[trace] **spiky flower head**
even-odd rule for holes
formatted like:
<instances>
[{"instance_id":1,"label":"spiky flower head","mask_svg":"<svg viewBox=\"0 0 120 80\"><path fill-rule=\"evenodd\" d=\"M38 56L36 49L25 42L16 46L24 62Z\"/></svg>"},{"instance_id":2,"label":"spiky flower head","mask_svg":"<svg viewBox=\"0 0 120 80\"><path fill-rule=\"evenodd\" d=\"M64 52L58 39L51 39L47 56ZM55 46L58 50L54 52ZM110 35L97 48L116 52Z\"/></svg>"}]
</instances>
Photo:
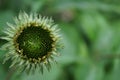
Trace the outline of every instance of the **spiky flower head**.
<instances>
[{"instance_id":1,"label":"spiky flower head","mask_svg":"<svg viewBox=\"0 0 120 80\"><path fill-rule=\"evenodd\" d=\"M10 67L16 66L17 68L28 71L32 71L32 72L36 70L36 68L39 68L42 73L43 71L43 67L46 66L49 71L50 67L50 63L53 61L55 61L53 56L58 54L57 51L59 43L60 36L58 34L59 29L57 29L57 24L56 26L51 18L43 17L42 16L35 13L33 14L28 15L27 13L23 12L21 12L18 17L15 18L15 24L13 24L7 23L9 27L5 30L4 29L4 34L5 32L6 36L0 38L7 40L8 42L2 46L2 49L7 49L8 51L8 53L6 55L5 61L11 59L12 61L12 63Z\"/></svg>"}]
</instances>

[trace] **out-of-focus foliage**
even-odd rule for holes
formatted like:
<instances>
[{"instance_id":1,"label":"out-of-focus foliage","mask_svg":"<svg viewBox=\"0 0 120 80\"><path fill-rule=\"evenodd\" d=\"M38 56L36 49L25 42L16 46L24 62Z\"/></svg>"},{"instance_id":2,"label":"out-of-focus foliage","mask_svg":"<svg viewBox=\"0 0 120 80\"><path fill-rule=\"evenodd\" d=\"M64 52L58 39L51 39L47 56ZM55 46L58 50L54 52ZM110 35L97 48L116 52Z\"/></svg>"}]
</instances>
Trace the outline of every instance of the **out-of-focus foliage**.
<instances>
[{"instance_id":1,"label":"out-of-focus foliage","mask_svg":"<svg viewBox=\"0 0 120 80\"><path fill-rule=\"evenodd\" d=\"M26 11L27 13L36 12L44 16L52 17L55 21L55 23L59 24L59 28L61 29L61 34L63 39L62 42L64 45L64 47L60 52L61 55L58 57L56 57L58 64L53 64L52 67L51 71L49 72L45 70L43 75L39 73L35 73L31 75L27 75L24 73L20 73L20 74L13 68L9 68L11 61L6 62L8 63L2 64L2 63L6 51L0 51L0 80L120 80L120 1L118 0L0 0L0 36L4 35L2 31L7 27L6 22L10 22L13 23L13 18L21 11ZM0 41L0 47L7 41L1 40Z\"/></svg>"}]
</instances>

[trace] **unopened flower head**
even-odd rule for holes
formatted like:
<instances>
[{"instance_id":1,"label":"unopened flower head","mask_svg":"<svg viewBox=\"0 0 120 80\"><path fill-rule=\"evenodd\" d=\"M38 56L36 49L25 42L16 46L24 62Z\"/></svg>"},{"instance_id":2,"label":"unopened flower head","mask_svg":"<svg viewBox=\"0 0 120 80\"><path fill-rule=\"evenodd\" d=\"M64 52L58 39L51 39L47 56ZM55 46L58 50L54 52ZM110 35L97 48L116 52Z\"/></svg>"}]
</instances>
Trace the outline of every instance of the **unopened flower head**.
<instances>
[{"instance_id":1,"label":"unopened flower head","mask_svg":"<svg viewBox=\"0 0 120 80\"><path fill-rule=\"evenodd\" d=\"M4 29L4 34L5 32L6 36L0 38L7 40L8 42L2 46L2 49L6 49L8 50L8 54L7 52L6 57L4 62L5 62L10 59L12 60L12 63L10 67L15 66L19 68L20 69L28 71L35 71L36 68L39 68L42 73L43 71L43 67L46 66L48 70L49 70L51 66L50 65L51 62L54 61L54 55L56 55L58 54L57 51L59 43L60 35L59 37L59 33L58 35L59 30L51 18L43 17L42 16L35 13L36 14L31 14L29 15L24 12L23 13L21 12L18 17L15 18L15 24L13 24L7 23L9 27L5 30Z\"/></svg>"}]
</instances>

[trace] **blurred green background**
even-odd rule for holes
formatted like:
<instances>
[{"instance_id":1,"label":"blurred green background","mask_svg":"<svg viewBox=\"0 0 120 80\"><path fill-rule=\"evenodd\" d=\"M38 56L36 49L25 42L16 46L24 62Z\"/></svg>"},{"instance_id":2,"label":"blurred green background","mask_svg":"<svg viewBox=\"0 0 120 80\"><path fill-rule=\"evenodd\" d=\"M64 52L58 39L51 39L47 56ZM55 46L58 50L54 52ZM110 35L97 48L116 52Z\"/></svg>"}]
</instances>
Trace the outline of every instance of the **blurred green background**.
<instances>
[{"instance_id":1,"label":"blurred green background","mask_svg":"<svg viewBox=\"0 0 120 80\"><path fill-rule=\"evenodd\" d=\"M9 68L11 61L7 61L7 63L3 64L2 64L4 57L6 51L4 51L0 50L0 80L120 80L120 35L120 0L0 0L0 36L4 35L2 31L7 27L6 22L14 23L13 18L19 14L20 10L25 11L28 13L35 12L36 12L44 16L52 17L54 20L59 26L61 30L60 34L61 34L63 39L62 42L64 44L64 48L58 52L61 54L58 58L57 56L56 59L58 63L52 65L52 68L50 72L46 70L44 70L44 74L36 73L31 75L27 75L23 73L18 74L14 68L11 69ZM0 40L0 46L2 46L6 41L2 40Z\"/></svg>"}]
</instances>

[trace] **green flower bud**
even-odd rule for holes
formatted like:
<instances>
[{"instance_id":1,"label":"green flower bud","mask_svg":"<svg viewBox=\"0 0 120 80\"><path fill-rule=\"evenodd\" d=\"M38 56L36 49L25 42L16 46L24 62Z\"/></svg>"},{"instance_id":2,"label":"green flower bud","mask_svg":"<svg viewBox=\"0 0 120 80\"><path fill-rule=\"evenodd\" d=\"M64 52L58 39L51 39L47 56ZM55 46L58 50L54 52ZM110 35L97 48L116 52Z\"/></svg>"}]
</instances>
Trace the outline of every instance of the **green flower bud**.
<instances>
[{"instance_id":1,"label":"green flower bud","mask_svg":"<svg viewBox=\"0 0 120 80\"><path fill-rule=\"evenodd\" d=\"M46 66L49 71L50 67L50 63L53 61L55 61L53 55L58 55L57 49L58 51L59 45L60 35L58 34L59 30L58 28L57 30L57 25L54 24L53 20L46 17L41 17L40 15L36 14L31 14L29 15L24 12L22 14L21 12L17 18L15 18L15 24L13 24L7 23L9 27L5 30L4 29L4 34L5 32L6 36L0 38L7 40L8 42L2 46L2 49L7 49L8 51L8 52L4 61L5 62L10 59L12 60L12 63L10 67L16 66L17 68L28 71L35 71L36 68L39 68L42 73L43 71L43 67Z\"/></svg>"}]
</instances>

